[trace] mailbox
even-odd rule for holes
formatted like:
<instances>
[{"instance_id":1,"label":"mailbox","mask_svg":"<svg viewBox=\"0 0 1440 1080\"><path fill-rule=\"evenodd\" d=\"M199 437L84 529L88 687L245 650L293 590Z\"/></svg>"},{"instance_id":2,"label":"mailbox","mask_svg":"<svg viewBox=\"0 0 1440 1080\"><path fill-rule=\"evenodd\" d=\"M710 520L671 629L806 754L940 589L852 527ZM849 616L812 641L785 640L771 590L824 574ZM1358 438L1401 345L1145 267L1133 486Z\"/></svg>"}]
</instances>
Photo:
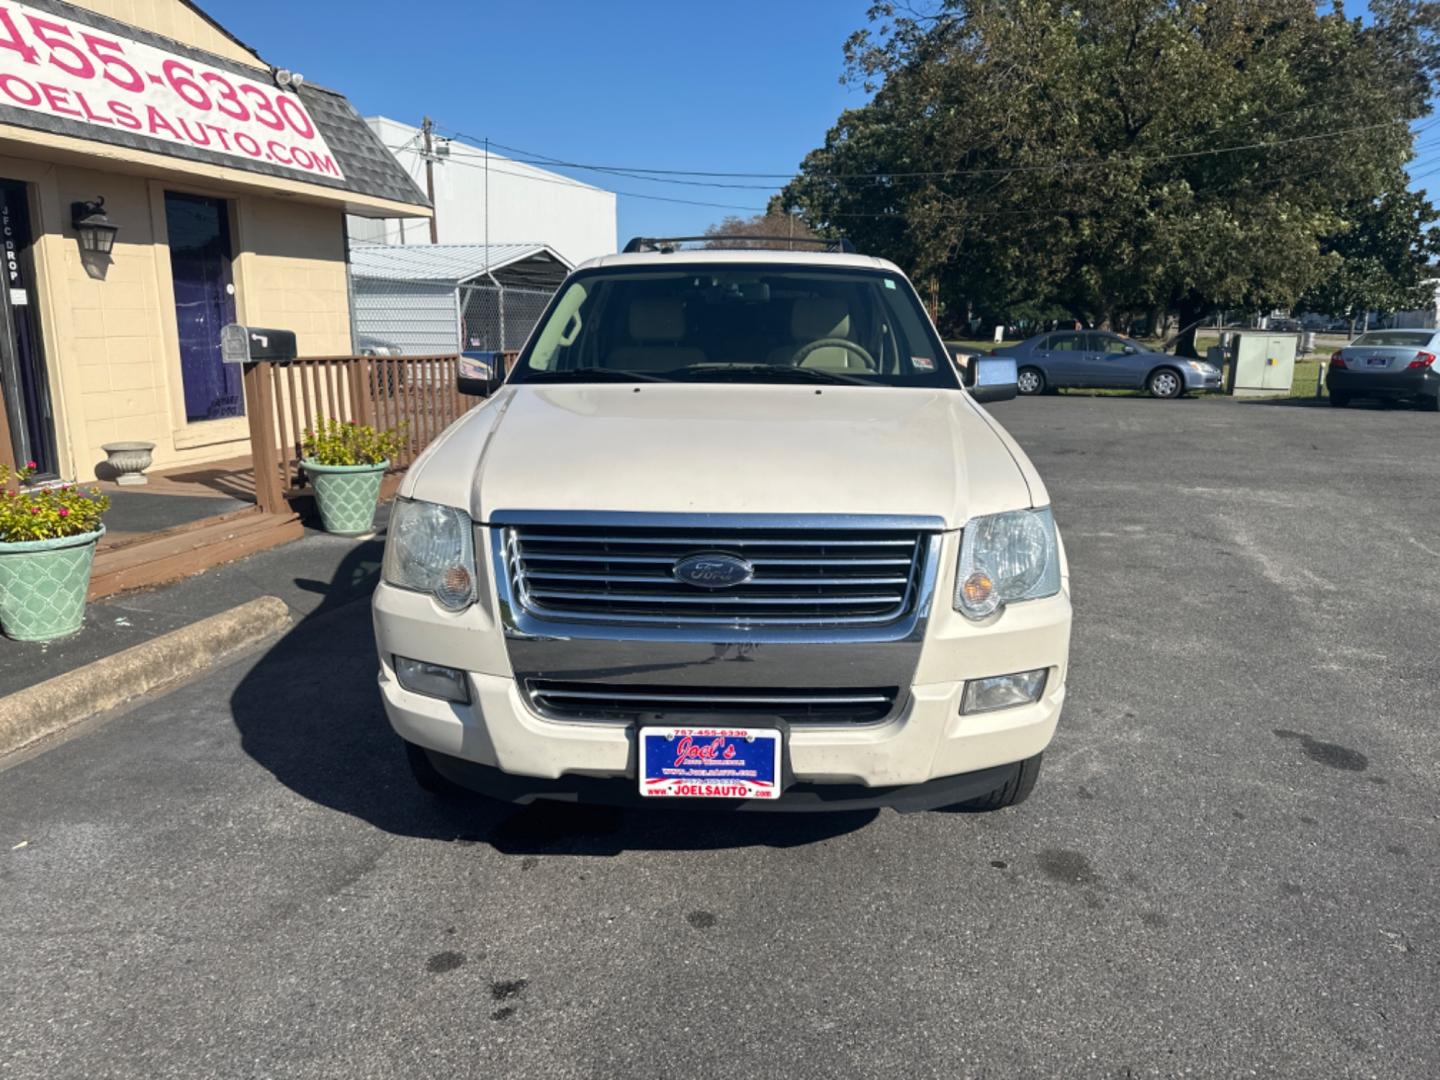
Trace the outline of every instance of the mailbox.
<instances>
[{"instance_id":1,"label":"mailbox","mask_svg":"<svg viewBox=\"0 0 1440 1080\"><path fill-rule=\"evenodd\" d=\"M264 360L293 360L297 358L296 334L289 330L252 327L236 324L226 324L221 331L221 352L223 362L241 364Z\"/></svg>"}]
</instances>

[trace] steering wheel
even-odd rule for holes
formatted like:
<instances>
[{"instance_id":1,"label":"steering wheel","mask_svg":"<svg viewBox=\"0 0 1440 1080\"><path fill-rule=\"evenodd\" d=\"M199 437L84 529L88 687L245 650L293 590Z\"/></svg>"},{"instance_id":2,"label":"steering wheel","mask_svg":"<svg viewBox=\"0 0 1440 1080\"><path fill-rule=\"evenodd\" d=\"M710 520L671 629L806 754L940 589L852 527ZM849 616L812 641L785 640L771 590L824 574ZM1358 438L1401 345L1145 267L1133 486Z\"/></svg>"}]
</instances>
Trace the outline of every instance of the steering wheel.
<instances>
[{"instance_id":1,"label":"steering wheel","mask_svg":"<svg viewBox=\"0 0 1440 1080\"><path fill-rule=\"evenodd\" d=\"M837 337L825 337L808 343L797 350L792 358L792 366L801 367L805 359L818 350L824 348L835 347L844 349L859 357L864 367L870 372L879 372L879 366L874 357L861 345L848 339Z\"/></svg>"}]
</instances>

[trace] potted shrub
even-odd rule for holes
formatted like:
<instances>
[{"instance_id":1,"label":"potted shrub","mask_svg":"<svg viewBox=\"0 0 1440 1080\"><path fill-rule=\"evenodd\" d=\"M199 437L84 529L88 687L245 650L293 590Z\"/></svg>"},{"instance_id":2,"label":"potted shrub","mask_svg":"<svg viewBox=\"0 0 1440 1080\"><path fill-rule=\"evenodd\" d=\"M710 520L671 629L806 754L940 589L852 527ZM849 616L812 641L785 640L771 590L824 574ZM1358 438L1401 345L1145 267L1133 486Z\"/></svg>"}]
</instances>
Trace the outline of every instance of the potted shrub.
<instances>
[{"instance_id":1,"label":"potted shrub","mask_svg":"<svg viewBox=\"0 0 1440 1080\"><path fill-rule=\"evenodd\" d=\"M307 430L302 443L302 464L313 485L322 523L326 531L340 536L359 536L371 532L382 479L392 457L400 449L401 437L397 428L380 431L367 425L330 419L321 422L319 432Z\"/></svg>"},{"instance_id":2,"label":"potted shrub","mask_svg":"<svg viewBox=\"0 0 1440 1080\"><path fill-rule=\"evenodd\" d=\"M82 625L95 548L104 531L101 519L110 501L95 488L84 491L73 485L30 486L36 463L32 462L16 473L0 464L0 631L14 640L47 641L76 633Z\"/></svg>"}]
</instances>

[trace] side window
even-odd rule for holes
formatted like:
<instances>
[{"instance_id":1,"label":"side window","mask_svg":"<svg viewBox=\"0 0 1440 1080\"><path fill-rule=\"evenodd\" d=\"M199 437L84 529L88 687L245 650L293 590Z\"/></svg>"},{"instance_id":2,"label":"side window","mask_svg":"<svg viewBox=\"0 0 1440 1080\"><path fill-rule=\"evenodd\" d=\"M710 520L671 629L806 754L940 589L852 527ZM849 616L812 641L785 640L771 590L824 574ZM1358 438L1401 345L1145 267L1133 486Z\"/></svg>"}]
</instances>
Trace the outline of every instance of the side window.
<instances>
[{"instance_id":1,"label":"side window","mask_svg":"<svg viewBox=\"0 0 1440 1080\"><path fill-rule=\"evenodd\" d=\"M1086 335L1078 333L1069 333L1053 335L1049 341L1049 351L1068 352L1080 352L1087 351L1085 339Z\"/></svg>"},{"instance_id":2,"label":"side window","mask_svg":"<svg viewBox=\"0 0 1440 1080\"><path fill-rule=\"evenodd\" d=\"M1097 349L1107 355L1122 354L1126 351L1126 342L1122 339L1106 335L1097 335Z\"/></svg>"}]
</instances>

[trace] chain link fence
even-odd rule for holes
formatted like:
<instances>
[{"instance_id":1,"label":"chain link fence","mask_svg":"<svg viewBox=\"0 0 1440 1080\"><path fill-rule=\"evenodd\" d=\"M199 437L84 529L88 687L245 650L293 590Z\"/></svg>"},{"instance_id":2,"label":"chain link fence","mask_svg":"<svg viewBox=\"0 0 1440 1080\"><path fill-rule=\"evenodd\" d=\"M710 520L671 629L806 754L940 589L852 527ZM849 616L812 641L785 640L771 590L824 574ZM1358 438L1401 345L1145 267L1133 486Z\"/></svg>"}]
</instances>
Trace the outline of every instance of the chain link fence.
<instances>
[{"instance_id":1,"label":"chain link fence","mask_svg":"<svg viewBox=\"0 0 1440 1080\"><path fill-rule=\"evenodd\" d=\"M552 290L476 284L355 276L351 280L351 322L355 353L382 356L425 356L451 354L469 350L506 351L521 349L553 294Z\"/></svg>"}]
</instances>

